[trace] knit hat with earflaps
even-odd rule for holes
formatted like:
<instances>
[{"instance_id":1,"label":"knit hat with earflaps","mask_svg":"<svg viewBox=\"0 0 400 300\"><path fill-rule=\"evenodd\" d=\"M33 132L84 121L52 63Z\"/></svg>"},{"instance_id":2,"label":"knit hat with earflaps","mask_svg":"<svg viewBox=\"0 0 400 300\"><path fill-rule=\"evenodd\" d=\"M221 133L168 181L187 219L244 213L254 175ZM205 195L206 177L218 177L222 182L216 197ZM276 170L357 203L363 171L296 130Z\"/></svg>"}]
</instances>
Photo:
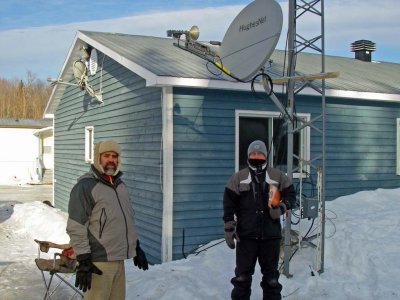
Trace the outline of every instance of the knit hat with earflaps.
<instances>
[{"instance_id":1,"label":"knit hat with earflaps","mask_svg":"<svg viewBox=\"0 0 400 300\"><path fill-rule=\"evenodd\" d=\"M255 140L249 145L248 150L248 158L252 152L260 152L264 154L266 159L267 157L267 150L266 146L264 142L259 140Z\"/></svg>"},{"instance_id":2,"label":"knit hat with earflaps","mask_svg":"<svg viewBox=\"0 0 400 300\"><path fill-rule=\"evenodd\" d=\"M94 148L94 160L93 164L97 170L101 173L105 173L104 168L101 166L100 161L100 154L104 153L105 152L112 151L118 154L118 158L117 165L116 169L113 175L114 176L119 172L121 164L121 148L119 144L113 140L106 140L96 144Z\"/></svg>"}]
</instances>

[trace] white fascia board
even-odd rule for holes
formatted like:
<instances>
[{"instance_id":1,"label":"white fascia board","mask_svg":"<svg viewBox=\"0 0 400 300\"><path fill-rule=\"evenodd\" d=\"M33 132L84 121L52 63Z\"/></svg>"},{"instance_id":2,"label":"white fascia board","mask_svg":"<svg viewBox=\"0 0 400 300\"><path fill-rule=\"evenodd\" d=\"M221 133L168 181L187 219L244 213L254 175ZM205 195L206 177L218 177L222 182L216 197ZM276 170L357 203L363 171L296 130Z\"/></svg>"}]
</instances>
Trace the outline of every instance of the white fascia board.
<instances>
[{"instance_id":1,"label":"white fascia board","mask_svg":"<svg viewBox=\"0 0 400 300\"><path fill-rule=\"evenodd\" d=\"M111 58L146 80L146 85L155 85L157 81L157 76L153 73L113 51L89 37L82 32L78 31L70 48L61 70L57 79L62 79L64 82L69 80L68 76L73 76L72 65L72 61L78 59L77 53L79 53L81 47L88 44ZM53 89L43 115L46 116L53 116L61 98L66 88L66 85L60 84L56 84Z\"/></svg>"},{"instance_id":2,"label":"white fascia board","mask_svg":"<svg viewBox=\"0 0 400 300\"><path fill-rule=\"evenodd\" d=\"M400 95L398 94L375 93L371 92L349 91L343 90L329 89L325 89L325 96L330 97L344 98L355 99L367 100L376 101L399 102L400 102ZM308 87L304 89L298 94L303 95L320 96L321 94L311 88Z\"/></svg>"},{"instance_id":3,"label":"white fascia board","mask_svg":"<svg viewBox=\"0 0 400 300\"><path fill-rule=\"evenodd\" d=\"M38 135L40 135L40 133L47 132L51 132L53 131L53 127L51 126L49 127L47 127L35 130L33 133L33 134L37 136Z\"/></svg>"},{"instance_id":4,"label":"white fascia board","mask_svg":"<svg viewBox=\"0 0 400 300\"><path fill-rule=\"evenodd\" d=\"M56 84L53 88L52 92L49 98L49 100L45 109L44 112L43 116L46 117L51 115L54 116L55 111L55 107L57 107L61 97L66 87L65 85L61 84ZM78 39L78 34L76 34L73 41L72 45L69 50L60 72L57 78L55 79L61 79L59 78L66 80L64 77L68 70L67 67L70 63L71 57L72 57L74 52L78 51L81 44L77 43ZM68 68L72 68L71 66Z\"/></svg>"},{"instance_id":5,"label":"white fascia board","mask_svg":"<svg viewBox=\"0 0 400 300\"><path fill-rule=\"evenodd\" d=\"M54 114L52 113L47 113L45 112L43 116L43 118L47 118L54 119Z\"/></svg>"},{"instance_id":6,"label":"white fascia board","mask_svg":"<svg viewBox=\"0 0 400 300\"><path fill-rule=\"evenodd\" d=\"M87 43L91 46L103 53L130 70L146 80L146 85L154 85L155 82L157 82L157 75L156 75L148 70L126 58L112 50L108 48L102 44L92 39L81 32L78 32L78 37Z\"/></svg>"},{"instance_id":7,"label":"white fascia board","mask_svg":"<svg viewBox=\"0 0 400 300\"><path fill-rule=\"evenodd\" d=\"M173 186L173 93L172 86L162 87L162 133L162 185L163 201L162 224L161 258L162 263L172 261L173 255Z\"/></svg>"},{"instance_id":8,"label":"white fascia board","mask_svg":"<svg viewBox=\"0 0 400 300\"><path fill-rule=\"evenodd\" d=\"M53 104L54 100L53 101L54 97L55 91L57 87L58 86L54 86L48 101L46 105L46 107L43 114L43 118L54 118L54 113L50 113L49 111Z\"/></svg>"},{"instance_id":9,"label":"white fascia board","mask_svg":"<svg viewBox=\"0 0 400 300\"><path fill-rule=\"evenodd\" d=\"M202 88L219 89L228 90L247 91L251 90L251 82L241 82L224 80L210 79L187 78L177 77L162 76L158 76L154 86L166 86L183 87ZM265 90L260 85L256 84L253 88L257 91L262 92Z\"/></svg>"},{"instance_id":10,"label":"white fascia board","mask_svg":"<svg viewBox=\"0 0 400 300\"><path fill-rule=\"evenodd\" d=\"M184 78L161 76L157 76L153 86L166 86L183 87L202 88L217 89L237 91L251 91L251 83L247 82L240 82L225 80ZM332 97L377 101L400 102L400 95L396 94L374 93L370 92L348 91L343 90L325 89L325 96ZM311 88L307 87L302 90L299 95L321 96L321 94ZM258 92L265 92L264 88L258 83L254 85L254 90ZM281 85L274 85L275 90L281 90ZM147 83L148 86L152 85L151 83Z\"/></svg>"}]
</instances>

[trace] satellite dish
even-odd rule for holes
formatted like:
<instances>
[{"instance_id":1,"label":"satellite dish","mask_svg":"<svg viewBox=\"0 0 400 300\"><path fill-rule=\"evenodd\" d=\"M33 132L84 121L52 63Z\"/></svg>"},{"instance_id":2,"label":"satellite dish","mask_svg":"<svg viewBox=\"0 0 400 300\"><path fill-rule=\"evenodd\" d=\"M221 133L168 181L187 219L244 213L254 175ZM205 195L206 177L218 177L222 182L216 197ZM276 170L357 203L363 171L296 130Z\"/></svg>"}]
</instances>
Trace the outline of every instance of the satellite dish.
<instances>
[{"instance_id":1,"label":"satellite dish","mask_svg":"<svg viewBox=\"0 0 400 300\"><path fill-rule=\"evenodd\" d=\"M78 60L73 63L73 70L74 76L78 86L79 86L81 90L86 90L90 96L94 97L98 102L103 103L103 99L101 93L100 94L96 94L96 93L89 83L88 84L87 68L86 64L82 61Z\"/></svg>"},{"instance_id":2,"label":"satellite dish","mask_svg":"<svg viewBox=\"0 0 400 300\"><path fill-rule=\"evenodd\" d=\"M87 68L85 64L85 63L80 60L78 60L74 62L73 67L73 71L75 79L78 85L81 89L82 90L85 88L87 80Z\"/></svg>"},{"instance_id":3,"label":"satellite dish","mask_svg":"<svg viewBox=\"0 0 400 300\"><path fill-rule=\"evenodd\" d=\"M247 80L253 77L264 65L274 50L279 39L282 28L283 16L281 8L279 4L273 0L255 0L244 8L235 18L229 27L223 39L220 50L220 63L224 69L226 69L237 78L241 80Z\"/></svg>"},{"instance_id":4,"label":"satellite dish","mask_svg":"<svg viewBox=\"0 0 400 300\"><path fill-rule=\"evenodd\" d=\"M90 73L91 75L95 75L97 71L98 65L98 60L97 53L96 49L93 48L90 55L89 62L89 67Z\"/></svg>"}]
</instances>

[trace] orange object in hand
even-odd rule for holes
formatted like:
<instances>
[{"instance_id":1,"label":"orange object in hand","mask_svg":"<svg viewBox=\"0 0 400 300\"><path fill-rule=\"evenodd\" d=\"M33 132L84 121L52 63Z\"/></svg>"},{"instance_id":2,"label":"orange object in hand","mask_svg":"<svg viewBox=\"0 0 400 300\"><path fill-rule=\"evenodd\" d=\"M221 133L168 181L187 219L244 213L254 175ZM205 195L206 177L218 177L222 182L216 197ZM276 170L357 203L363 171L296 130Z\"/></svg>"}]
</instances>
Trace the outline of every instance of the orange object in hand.
<instances>
[{"instance_id":1,"label":"orange object in hand","mask_svg":"<svg viewBox=\"0 0 400 300\"><path fill-rule=\"evenodd\" d=\"M268 204L269 208L273 208L271 207L276 206L281 202L281 196L279 191L277 187L271 184L270 187L269 191L269 195Z\"/></svg>"}]
</instances>

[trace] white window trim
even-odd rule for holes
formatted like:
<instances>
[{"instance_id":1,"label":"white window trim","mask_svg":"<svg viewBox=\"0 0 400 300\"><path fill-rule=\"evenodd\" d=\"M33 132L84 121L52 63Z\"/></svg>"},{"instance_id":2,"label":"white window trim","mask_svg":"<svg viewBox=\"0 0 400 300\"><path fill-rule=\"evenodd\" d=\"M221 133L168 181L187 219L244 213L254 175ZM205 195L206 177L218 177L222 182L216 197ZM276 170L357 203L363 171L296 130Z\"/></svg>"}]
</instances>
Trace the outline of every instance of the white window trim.
<instances>
[{"instance_id":1,"label":"white window trim","mask_svg":"<svg viewBox=\"0 0 400 300\"><path fill-rule=\"evenodd\" d=\"M239 159L238 155L239 151L239 117L252 117L269 118L273 117L278 118L281 114L280 112L272 111L264 111L242 110L235 110L235 170L238 171L239 169ZM306 126L303 130L302 139L302 152L305 153L303 158L306 162L310 160L310 154L311 150L310 143L310 127ZM297 113L296 116L303 118L308 122L311 120L311 114L307 113ZM293 172L293 178L300 178L300 172ZM310 173L310 164L302 168L305 169L308 174ZM306 174L302 174L303 178L307 176ZM269 158L272 159L273 155Z\"/></svg>"},{"instance_id":2,"label":"white window trim","mask_svg":"<svg viewBox=\"0 0 400 300\"><path fill-rule=\"evenodd\" d=\"M396 136L397 134L396 143L396 175L400 175L400 118L397 118L396 121Z\"/></svg>"},{"instance_id":3,"label":"white window trim","mask_svg":"<svg viewBox=\"0 0 400 300\"><path fill-rule=\"evenodd\" d=\"M88 163L93 163L94 149L94 127L92 126L86 126L85 129L85 162Z\"/></svg>"}]
</instances>

